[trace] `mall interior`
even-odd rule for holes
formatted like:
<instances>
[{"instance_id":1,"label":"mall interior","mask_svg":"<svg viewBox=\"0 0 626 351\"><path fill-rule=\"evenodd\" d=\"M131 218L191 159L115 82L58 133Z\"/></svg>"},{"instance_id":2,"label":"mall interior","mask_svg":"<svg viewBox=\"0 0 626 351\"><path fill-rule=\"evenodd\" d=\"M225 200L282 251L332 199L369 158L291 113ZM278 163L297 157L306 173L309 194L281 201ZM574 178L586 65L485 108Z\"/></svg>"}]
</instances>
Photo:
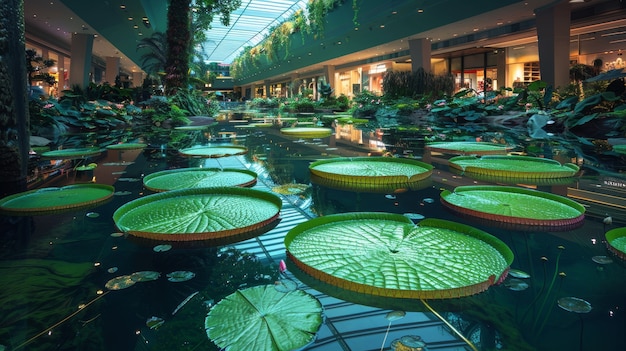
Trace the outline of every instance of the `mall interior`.
<instances>
[{"instance_id":1,"label":"mall interior","mask_svg":"<svg viewBox=\"0 0 626 351\"><path fill-rule=\"evenodd\" d=\"M329 82L337 96L342 94L350 97L365 89L380 95L382 77L385 72L415 70L420 67L437 74L452 73L455 77L457 89L471 88L481 92L487 79L493 89L517 86L541 79L556 86L569 84L568 66L575 64L601 64L602 71L623 67L622 50L626 41L625 3L617 0L595 0L563 1L535 0L509 1L471 3L460 1L396 1L392 2L358 1L358 11L347 2L328 13L324 34L294 34L287 52L279 54L276 59L242 70L234 78L224 69L248 48L254 47L269 35L268 31L299 10L305 9L307 1L245 2L243 6L232 14L232 25L226 28L216 20L208 34L210 61L222 67L215 89L235 90L239 96L248 98L289 96L298 93L298 88L317 89L319 81ZM166 27L166 2L143 0L89 2L67 0L57 1L25 0L26 45L57 64L50 70L57 78L58 85L44 87L47 92L55 95L75 84L113 82L118 74L137 87L147 75L141 70L137 42Z\"/></svg>"}]
</instances>

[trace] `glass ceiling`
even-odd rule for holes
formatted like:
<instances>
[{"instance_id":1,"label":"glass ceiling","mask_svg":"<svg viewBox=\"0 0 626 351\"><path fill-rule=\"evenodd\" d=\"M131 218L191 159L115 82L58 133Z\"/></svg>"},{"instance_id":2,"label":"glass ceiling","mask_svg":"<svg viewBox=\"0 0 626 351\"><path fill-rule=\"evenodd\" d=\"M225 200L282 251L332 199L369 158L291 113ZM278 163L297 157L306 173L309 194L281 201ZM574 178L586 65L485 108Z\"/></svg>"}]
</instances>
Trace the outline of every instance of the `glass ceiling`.
<instances>
[{"instance_id":1,"label":"glass ceiling","mask_svg":"<svg viewBox=\"0 0 626 351\"><path fill-rule=\"evenodd\" d=\"M231 14L229 27L220 23L220 17L216 16L207 33L207 42L203 43L207 62L216 62L231 63L246 46L255 46L267 36L269 29L283 22L297 11L301 9L306 11L307 0L241 0L241 7Z\"/></svg>"}]
</instances>

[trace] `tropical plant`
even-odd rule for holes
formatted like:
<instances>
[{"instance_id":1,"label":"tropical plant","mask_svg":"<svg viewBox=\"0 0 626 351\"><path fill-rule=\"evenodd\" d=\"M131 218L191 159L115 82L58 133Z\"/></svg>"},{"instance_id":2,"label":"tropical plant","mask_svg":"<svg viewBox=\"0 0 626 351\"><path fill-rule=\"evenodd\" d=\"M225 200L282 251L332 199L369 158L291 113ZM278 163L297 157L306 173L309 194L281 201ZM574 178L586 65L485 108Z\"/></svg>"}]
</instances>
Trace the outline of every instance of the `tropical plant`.
<instances>
[{"instance_id":1,"label":"tropical plant","mask_svg":"<svg viewBox=\"0 0 626 351\"><path fill-rule=\"evenodd\" d=\"M389 71L384 74L383 81L383 90L386 97L392 99L403 97L416 98L425 96L429 96L433 101L447 95L451 95L454 90L454 78L450 75L437 75L426 71L421 67L414 71Z\"/></svg>"},{"instance_id":2,"label":"tropical plant","mask_svg":"<svg viewBox=\"0 0 626 351\"><path fill-rule=\"evenodd\" d=\"M198 0L193 2L193 12L192 10L192 0L171 0L168 9L168 25L166 33L167 43L167 57L165 69L165 80L166 94L173 95L177 90L187 88L189 76L189 64L192 44L191 27L192 20L196 22L194 35L203 35L202 31L208 29L212 21L215 14L220 14L222 24L228 26L230 22L230 13L242 5L240 0L225 0L221 1L213 0Z\"/></svg>"},{"instance_id":3,"label":"tropical plant","mask_svg":"<svg viewBox=\"0 0 626 351\"><path fill-rule=\"evenodd\" d=\"M38 55L36 51L29 48L26 52L26 66L28 77L28 82L30 86L36 81L41 81L46 83L52 85L56 84L56 80L54 76L47 72L47 70L55 65L55 60L49 59L44 59L42 56Z\"/></svg>"},{"instance_id":4,"label":"tropical plant","mask_svg":"<svg viewBox=\"0 0 626 351\"><path fill-rule=\"evenodd\" d=\"M167 38L164 32L155 32L148 38L142 38L137 45L137 50L145 49L149 50L140 56L142 69L149 75L158 76L159 73L164 71L167 60Z\"/></svg>"}]
</instances>

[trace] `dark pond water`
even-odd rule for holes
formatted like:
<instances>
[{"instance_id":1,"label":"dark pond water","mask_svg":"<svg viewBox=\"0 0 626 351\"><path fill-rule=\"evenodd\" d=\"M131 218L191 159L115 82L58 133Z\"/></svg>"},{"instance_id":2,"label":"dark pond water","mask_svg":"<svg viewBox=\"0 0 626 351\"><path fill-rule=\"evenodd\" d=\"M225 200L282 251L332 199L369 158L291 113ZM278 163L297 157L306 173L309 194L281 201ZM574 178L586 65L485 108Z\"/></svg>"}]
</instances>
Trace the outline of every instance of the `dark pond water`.
<instances>
[{"instance_id":1,"label":"dark pond water","mask_svg":"<svg viewBox=\"0 0 626 351\"><path fill-rule=\"evenodd\" d=\"M205 132L189 131L175 137L179 146L236 144L248 148L247 155L195 160L179 156L167 136L150 137L129 131L120 134L124 139L147 141L150 145L144 150L108 150L101 155L81 162L95 162L99 166L91 171L70 171L51 177L37 186L46 187L93 181L114 186L116 194L110 201L92 208L37 216L1 216L0 302L4 309L0 319L0 343L8 350L217 350L204 331L204 318L211 307L235 290L262 284L274 284L279 278L279 262L286 259L283 237L293 227L309 219L330 214L363 211L416 214L468 224L496 236L510 247L516 256L511 268L528 273L528 278L511 279L474 296L457 299L427 301L439 317L417 300L383 298L347 292L312 280L295 271L286 273L302 289L318 298L324 307L325 320L314 342L305 350L390 350L392 342L405 335L420 335L431 350L623 350L626 340L626 265L607 251L604 232L623 226L626 221L624 194L626 179L621 173L624 163L620 155L598 152L597 147L576 144L563 138L536 140L525 138L520 129L482 125L456 127L431 125L407 130L395 127L381 130L368 129L359 144L336 136L354 131L337 129L338 135L319 139L286 138L275 128L241 129L228 120L211 129L212 136L220 136L219 132L237 132L238 139L208 140ZM270 191L284 184L301 184L302 193L280 195L284 201L279 225L259 237L221 245L176 245L168 251L154 250L159 241L138 240L130 236L119 236L111 215L125 202L153 193L143 187L143 176L161 170L197 166L248 169L259 174L255 189ZM424 155L424 143L428 140L498 140L517 145L515 151L582 165L583 175L563 184L515 184L572 198L586 206L586 218L581 226L547 231L521 227L505 227L460 216L446 209L439 201L441 191L462 185L494 184L451 172L446 163L447 155ZM364 156L383 144L393 154L427 160L435 167L431 178L421 189L396 194L356 192L311 183L308 165L317 159L339 156ZM109 290L104 285L115 277L144 271L160 272L159 279L139 282L125 289ZM571 296L587 301L593 308L587 313L574 313L558 307L557 300ZM74 136L65 141L65 147L115 142L111 135ZM165 275L177 271L194 272L194 278L180 282L170 282ZM391 322L386 316L392 310L406 311L405 317ZM158 328L151 329L148 322L153 316L165 322ZM452 327L462 333L471 345L453 332Z\"/></svg>"}]
</instances>

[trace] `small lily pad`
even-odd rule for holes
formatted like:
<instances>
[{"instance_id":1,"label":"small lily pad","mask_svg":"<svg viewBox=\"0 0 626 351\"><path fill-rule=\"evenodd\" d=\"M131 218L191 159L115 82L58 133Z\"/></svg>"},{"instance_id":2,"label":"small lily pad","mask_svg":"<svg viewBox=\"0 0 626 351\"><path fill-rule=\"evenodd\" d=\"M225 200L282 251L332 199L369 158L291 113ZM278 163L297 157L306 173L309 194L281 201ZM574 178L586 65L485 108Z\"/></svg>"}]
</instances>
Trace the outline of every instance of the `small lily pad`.
<instances>
[{"instance_id":1,"label":"small lily pad","mask_svg":"<svg viewBox=\"0 0 626 351\"><path fill-rule=\"evenodd\" d=\"M182 282L187 281L195 277L195 273L188 271L175 271L170 273L166 274L168 281L173 282Z\"/></svg>"},{"instance_id":2,"label":"small lily pad","mask_svg":"<svg viewBox=\"0 0 626 351\"><path fill-rule=\"evenodd\" d=\"M574 297L564 297L558 299L557 302L558 306L563 309L570 312L581 313L588 313L593 309L590 303L582 299Z\"/></svg>"},{"instance_id":3,"label":"small lily pad","mask_svg":"<svg viewBox=\"0 0 626 351\"><path fill-rule=\"evenodd\" d=\"M141 271L130 274L130 279L136 282L144 282L156 280L160 277L161 273L154 271Z\"/></svg>"},{"instance_id":4,"label":"small lily pad","mask_svg":"<svg viewBox=\"0 0 626 351\"><path fill-rule=\"evenodd\" d=\"M130 275L123 275L109 280L105 285L106 288L110 290L119 290L127 288L135 284L137 282L136 281L132 279Z\"/></svg>"},{"instance_id":5,"label":"small lily pad","mask_svg":"<svg viewBox=\"0 0 626 351\"><path fill-rule=\"evenodd\" d=\"M153 247L153 251L156 252L164 252L169 251L172 247L172 245L167 244L163 244L161 245L157 245Z\"/></svg>"}]
</instances>

